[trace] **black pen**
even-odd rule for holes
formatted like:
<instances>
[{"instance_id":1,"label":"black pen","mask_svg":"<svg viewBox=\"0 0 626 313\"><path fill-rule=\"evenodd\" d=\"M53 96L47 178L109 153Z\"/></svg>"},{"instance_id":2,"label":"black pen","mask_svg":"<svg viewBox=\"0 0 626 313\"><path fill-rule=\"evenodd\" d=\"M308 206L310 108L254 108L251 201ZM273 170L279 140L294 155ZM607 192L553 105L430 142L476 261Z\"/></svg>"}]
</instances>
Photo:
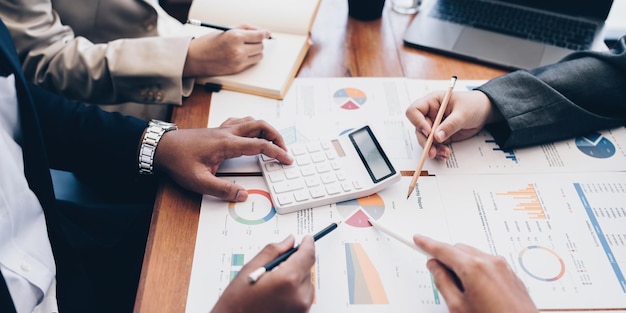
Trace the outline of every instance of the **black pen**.
<instances>
[{"instance_id":1,"label":"black pen","mask_svg":"<svg viewBox=\"0 0 626 313\"><path fill-rule=\"evenodd\" d=\"M228 31L232 29L232 28L224 26L209 23L194 19L188 19L186 23L197 26L206 27L224 31ZM273 39L271 36L267 39Z\"/></svg>"},{"instance_id":2,"label":"black pen","mask_svg":"<svg viewBox=\"0 0 626 313\"><path fill-rule=\"evenodd\" d=\"M249 275L249 283L254 284L262 275L268 271L270 271L283 262L290 256L297 251L299 246L295 246L268 263L254 271ZM341 222L338 223L333 223L328 226L317 233L313 237L314 241L316 241L329 233L333 230L336 229Z\"/></svg>"},{"instance_id":3,"label":"black pen","mask_svg":"<svg viewBox=\"0 0 626 313\"><path fill-rule=\"evenodd\" d=\"M207 23L199 20L193 19L189 19L188 18L187 23L192 25L205 27L212 28L220 30L225 31L231 30L231 28L223 26Z\"/></svg>"}]
</instances>

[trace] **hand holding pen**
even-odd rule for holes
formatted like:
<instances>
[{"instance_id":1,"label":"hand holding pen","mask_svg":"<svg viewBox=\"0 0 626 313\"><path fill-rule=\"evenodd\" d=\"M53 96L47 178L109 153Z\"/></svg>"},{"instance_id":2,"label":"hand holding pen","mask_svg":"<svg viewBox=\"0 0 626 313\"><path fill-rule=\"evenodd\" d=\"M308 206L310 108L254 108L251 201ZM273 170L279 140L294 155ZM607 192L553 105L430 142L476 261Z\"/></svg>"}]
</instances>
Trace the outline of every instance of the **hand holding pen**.
<instances>
[{"instance_id":1,"label":"hand holding pen","mask_svg":"<svg viewBox=\"0 0 626 313\"><path fill-rule=\"evenodd\" d=\"M426 264L434 279L436 286L447 302L451 313L468 312L497 313L501 312L514 313L536 313L538 310L530 297L524 284L516 275L508 264L505 258L485 253L473 247L462 244L451 245L422 236L417 235L412 238L415 246L433 257ZM462 288L458 287L462 281Z\"/></svg>"},{"instance_id":2,"label":"hand holding pen","mask_svg":"<svg viewBox=\"0 0 626 313\"><path fill-rule=\"evenodd\" d=\"M311 235L304 236L297 249L288 259L281 263L280 268L268 273L254 284L250 284L248 276L251 272L269 262L294 247L295 239L291 235L281 242L269 244L262 249L256 256L246 263L239 273L222 293L211 312L308 312L314 298L314 287L311 281L311 269L315 263L315 246Z\"/></svg>"},{"instance_id":3,"label":"hand holding pen","mask_svg":"<svg viewBox=\"0 0 626 313\"><path fill-rule=\"evenodd\" d=\"M294 253L298 250L299 246L295 246L289 250L274 259L263 266L252 272L249 276L249 281L251 284L256 283L257 280L265 273L272 270L286 260ZM338 223L333 223L331 224L314 235L313 236L313 240L316 241L320 239L338 227Z\"/></svg>"},{"instance_id":4,"label":"hand holding pen","mask_svg":"<svg viewBox=\"0 0 626 313\"><path fill-rule=\"evenodd\" d=\"M238 73L257 63L263 59L264 46L264 40L270 37L270 32L266 30L245 26L246 25L235 28L213 25L213 28L218 28L225 31L217 36L215 33L208 33L204 35L195 37L189 43L183 74L184 77L201 77L225 75Z\"/></svg>"},{"instance_id":5,"label":"hand holding pen","mask_svg":"<svg viewBox=\"0 0 626 313\"><path fill-rule=\"evenodd\" d=\"M399 234L393 230L380 223L366 213L366 215L368 218L368 222L375 228L381 232L402 243L408 247L411 248L427 257L430 261L433 257L430 252L423 250L420 246ZM463 291L464 289L463 284L455 273L451 270L446 268L444 264L441 266L447 270L449 275L456 285L459 290Z\"/></svg>"}]
</instances>

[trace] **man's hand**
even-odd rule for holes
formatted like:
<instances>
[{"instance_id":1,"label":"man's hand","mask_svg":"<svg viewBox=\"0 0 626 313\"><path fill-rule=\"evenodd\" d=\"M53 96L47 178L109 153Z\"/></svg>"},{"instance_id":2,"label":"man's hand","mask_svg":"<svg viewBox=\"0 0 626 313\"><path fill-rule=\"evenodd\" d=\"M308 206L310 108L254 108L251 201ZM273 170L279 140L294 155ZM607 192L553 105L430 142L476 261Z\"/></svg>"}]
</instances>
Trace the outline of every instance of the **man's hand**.
<instances>
[{"instance_id":1,"label":"man's hand","mask_svg":"<svg viewBox=\"0 0 626 313\"><path fill-rule=\"evenodd\" d=\"M217 178L215 174L219 166L224 160L245 155L264 154L286 164L291 164L292 160L286 151L286 147L283 139L279 132L264 121L256 120L250 117L230 119L217 128L195 129L181 129L165 133L158 145L154 158L155 168L168 174L172 179L183 187L198 193L212 195L230 201L245 201L248 195L246 189L229 181Z\"/></svg>"},{"instance_id":2,"label":"man's hand","mask_svg":"<svg viewBox=\"0 0 626 313\"><path fill-rule=\"evenodd\" d=\"M534 313L538 312L524 285L511 269L505 259L499 256L487 254L467 245L457 244L453 246L422 236L413 236L414 243L433 257L426 263L433 276L437 287L445 299L451 313L499 313L503 312L512 313ZM460 281L461 288L450 271L454 272Z\"/></svg>"},{"instance_id":3,"label":"man's hand","mask_svg":"<svg viewBox=\"0 0 626 313\"><path fill-rule=\"evenodd\" d=\"M290 236L282 242L266 246L256 257L246 264L226 289L211 312L215 313L228 312L256 312L260 313L291 312L295 313L308 312L313 301L314 295L314 289L311 279L311 269L315 262L315 250L313 238L309 236L304 237L297 251L275 269L266 273L254 284L248 283L248 274L269 262L294 246L294 238Z\"/></svg>"}]
</instances>

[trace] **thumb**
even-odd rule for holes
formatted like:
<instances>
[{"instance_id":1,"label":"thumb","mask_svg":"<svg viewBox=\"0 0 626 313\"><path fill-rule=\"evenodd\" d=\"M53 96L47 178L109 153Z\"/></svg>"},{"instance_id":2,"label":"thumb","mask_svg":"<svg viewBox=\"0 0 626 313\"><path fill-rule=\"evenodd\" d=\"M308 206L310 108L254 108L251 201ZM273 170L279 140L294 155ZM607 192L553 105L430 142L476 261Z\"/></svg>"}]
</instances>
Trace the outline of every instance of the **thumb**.
<instances>
[{"instance_id":1,"label":"thumb","mask_svg":"<svg viewBox=\"0 0 626 313\"><path fill-rule=\"evenodd\" d=\"M456 133L461 130L462 120L460 116L454 113L454 110L450 115L445 117L435 131L434 138L435 142L440 143L447 141L450 137Z\"/></svg>"},{"instance_id":2,"label":"thumb","mask_svg":"<svg viewBox=\"0 0 626 313\"><path fill-rule=\"evenodd\" d=\"M208 175L207 177L204 177L200 183L203 185L198 188L202 191L201 193L210 195L215 196L224 200L229 201L241 202L247 200L248 194L247 190L241 186L227 180L221 179L212 175Z\"/></svg>"}]
</instances>

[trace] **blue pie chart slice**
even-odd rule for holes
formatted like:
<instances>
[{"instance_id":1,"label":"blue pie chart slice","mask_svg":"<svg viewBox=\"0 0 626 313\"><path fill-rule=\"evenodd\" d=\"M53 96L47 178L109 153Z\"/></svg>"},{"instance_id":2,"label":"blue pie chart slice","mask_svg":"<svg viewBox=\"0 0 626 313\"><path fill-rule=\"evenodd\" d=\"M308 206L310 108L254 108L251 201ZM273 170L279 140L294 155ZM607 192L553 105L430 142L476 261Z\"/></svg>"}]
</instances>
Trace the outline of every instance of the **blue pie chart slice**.
<instances>
[{"instance_id":1,"label":"blue pie chart slice","mask_svg":"<svg viewBox=\"0 0 626 313\"><path fill-rule=\"evenodd\" d=\"M578 149L585 154L591 157L598 158L608 158L612 157L616 153L616 149L613 143L605 137L604 137L599 133L596 132L585 136L578 137L575 139L575 143Z\"/></svg>"}]
</instances>

